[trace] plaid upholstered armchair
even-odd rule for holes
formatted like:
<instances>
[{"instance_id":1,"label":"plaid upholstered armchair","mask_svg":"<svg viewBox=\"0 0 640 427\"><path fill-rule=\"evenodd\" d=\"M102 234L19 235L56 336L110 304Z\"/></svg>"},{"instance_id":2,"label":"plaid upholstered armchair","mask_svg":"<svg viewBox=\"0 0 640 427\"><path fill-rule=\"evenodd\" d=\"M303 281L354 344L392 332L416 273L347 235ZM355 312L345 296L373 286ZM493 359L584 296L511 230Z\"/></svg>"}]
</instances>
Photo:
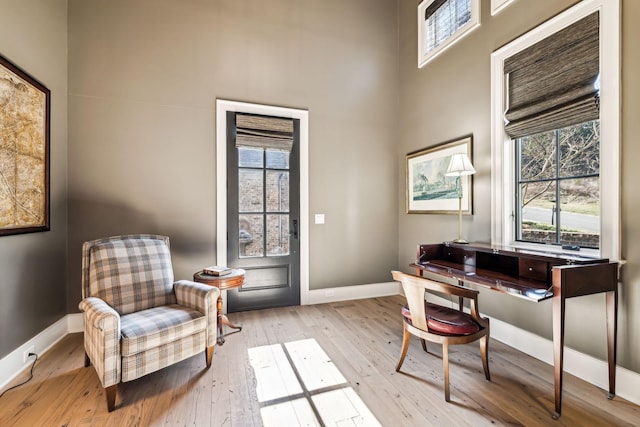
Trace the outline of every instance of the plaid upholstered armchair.
<instances>
[{"instance_id":1,"label":"plaid upholstered armchair","mask_svg":"<svg viewBox=\"0 0 640 427\"><path fill-rule=\"evenodd\" d=\"M168 237L151 235L130 235L113 237L86 242L83 246L82 271L82 300L79 306L84 313L84 332L85 366L94 365L106 394L108 410L114 410L118 383L130 381L190 357L204 351L207 369L211 366L216 338L217 317L216 306L219 290L215 287L184 280L174 281Z\"/></svg>"}]
</instances>

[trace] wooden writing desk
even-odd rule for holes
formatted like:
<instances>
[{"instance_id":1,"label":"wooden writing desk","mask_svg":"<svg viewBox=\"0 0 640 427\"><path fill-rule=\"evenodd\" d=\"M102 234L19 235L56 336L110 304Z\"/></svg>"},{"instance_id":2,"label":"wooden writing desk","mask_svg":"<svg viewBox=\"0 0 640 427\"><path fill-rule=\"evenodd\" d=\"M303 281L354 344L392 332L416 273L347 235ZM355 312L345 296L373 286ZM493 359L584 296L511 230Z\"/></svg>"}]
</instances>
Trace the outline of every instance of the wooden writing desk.
<instances>
[{"instance_id":1,"label":"wooden writing desk","mask_svg":"<svg viewBox=\"0 0 640 427\"><path fill-rule=\"evenodd\" d=\"M609 399L614 398L615 391L618 262L610 262L606 259L597 259L576 255L557 254L483 244L459 244L446 242L439 244L422 244L418 246L416 262L411 265L421 277L427 272L435 275L457 280L459 285L469 284L497 291L536 302L552 298L554 363L555 403L554 420L561 415L563 368L565 302L567 298L606 292L607 339L609 378Z\"/></svg>"}]
</instances>

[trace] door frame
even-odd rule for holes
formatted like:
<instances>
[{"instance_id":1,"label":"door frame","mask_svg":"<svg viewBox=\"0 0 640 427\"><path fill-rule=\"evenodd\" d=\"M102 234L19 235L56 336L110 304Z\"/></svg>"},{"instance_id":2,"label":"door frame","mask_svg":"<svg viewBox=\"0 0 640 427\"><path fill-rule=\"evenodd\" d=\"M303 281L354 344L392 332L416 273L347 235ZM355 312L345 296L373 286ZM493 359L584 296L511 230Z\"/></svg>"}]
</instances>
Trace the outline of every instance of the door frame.
<instances>
[{"instance_id":1,"label":"door frame","mask_svg":"<svg viewBox=\"0 0 640 427\"><path fill-rule=\"evenodd\" d=\"M238 112L296 119L300 120L300 139L299 143L300 163L300 223L299 227L300 261L300 305L307 305L309 301L309 177L309 141L308 110L296 109L220 99L216 99L216 211L217 225L216 229L217 243L217 265L227 265L227 153L226 149L227 137L227 112ZM224 304L223 311L226 312L226 298L223 298Z\"/></svg>"}]
</instances>

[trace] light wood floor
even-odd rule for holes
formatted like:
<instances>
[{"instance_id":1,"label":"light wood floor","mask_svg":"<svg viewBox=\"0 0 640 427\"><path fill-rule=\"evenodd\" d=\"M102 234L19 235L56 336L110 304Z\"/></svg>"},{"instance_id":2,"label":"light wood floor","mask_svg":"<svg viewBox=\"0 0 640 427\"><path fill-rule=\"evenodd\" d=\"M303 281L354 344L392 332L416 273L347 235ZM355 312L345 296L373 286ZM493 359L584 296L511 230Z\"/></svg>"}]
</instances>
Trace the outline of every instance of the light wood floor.
<instances>
[{"instance_id":1,"label":"light wood floor","mask_svg":"<svg viewBox=\"0 0 640 427\"><path fill-rule=\"evenodd\" d=\"M347 425L370 425L377 420L382 426L479 426L514 425L537 426L588 426L639 425L640 407L618 398L608 401L605 391L565 373L562 418L553 422L553 373L551 367L496 341L489 343L491 382L485 381L477 344L451 347L451 404L444 401L442 383L441 347L430 343L429 353L424 353L417 339L412 342L401 373L395 373L395 367L401 344L402 329L399 312L403 300L400 296L310 306L296 307L230 314L231 320L244 325L241 332L228 335L225 345L216 346L213 367L206 371L204 356L197 356L137 380L120 385L115 412L107 413L104 392L92 367L83 368L82 336L78 333L67 336L37 362L34 379L0 398L0 426L260 426L267 415L279 414L258 399L280 380L260 378L270 362L257 361L256 348L274 344L279 358L284 350L290 362L309 359L308 355L293 354L284 344L303 340L324 352L319 360L326 368L302 368L297 371L338 371L347 383L327 386L344 397L325 403L307 393L299 400L302 404L313 397L319 412L342 413L341 402L360 400L360 412L370 411L375 420L355 417ZM289 418L275 418L280 425L297 425ZM269 403L287 403L287 398L280 397ZM289 373L289 367L276 370ZM20 382L28 372L14 381Z\"/></svg>"}]
</instances>

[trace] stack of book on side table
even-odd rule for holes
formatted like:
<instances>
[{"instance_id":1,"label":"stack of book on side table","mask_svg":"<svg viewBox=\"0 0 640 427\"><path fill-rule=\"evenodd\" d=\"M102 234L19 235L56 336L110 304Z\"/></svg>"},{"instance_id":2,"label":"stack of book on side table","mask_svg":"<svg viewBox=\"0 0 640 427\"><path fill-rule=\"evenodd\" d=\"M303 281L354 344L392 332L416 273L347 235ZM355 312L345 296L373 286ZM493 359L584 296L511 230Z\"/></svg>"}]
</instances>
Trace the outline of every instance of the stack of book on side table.
<instances>
[{"instance_id":1,"label":"stack of book on side table","mask_svg":"<svg viewBox=\"0 0 640 427\"><path fill-rule=\"evenodd\" d=\"M203 273L207 275L216 276L220 276L228 274L232 272L232 269L228 267L222 266L210 266L203 269Z\"/></svg>"}]
</instances>

